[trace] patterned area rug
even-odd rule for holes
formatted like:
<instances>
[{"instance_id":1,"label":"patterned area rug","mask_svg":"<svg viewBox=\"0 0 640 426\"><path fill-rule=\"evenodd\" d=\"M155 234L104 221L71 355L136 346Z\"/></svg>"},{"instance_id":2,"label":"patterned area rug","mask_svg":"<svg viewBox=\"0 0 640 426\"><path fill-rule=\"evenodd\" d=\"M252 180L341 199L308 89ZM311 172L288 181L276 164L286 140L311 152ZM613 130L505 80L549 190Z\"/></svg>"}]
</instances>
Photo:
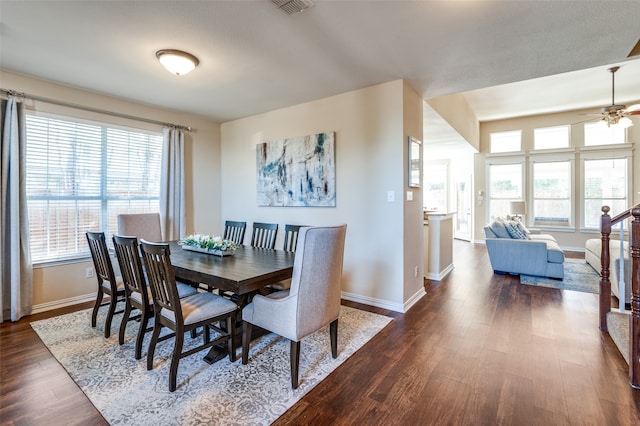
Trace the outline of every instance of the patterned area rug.
<instances>
[{"instance_id":1,"label":"patterned area rug","mask_svg":"<svg viewBox=\"0 0 640 426\"><path fill-rule=\"evenodd\" d=\"M564 265L564 279L560 280L543 277L526 275L520 275L520 282L523 284L547 287L599 294L599 282L600 278L598 273L583 259L574 259L570 258L565 260Z\"/></svg>"},{"instance_id":2,"label":"patterned area rug","mask_svg":"<svg viewBox=\"0 0 640 426\"><path fill-rule=\"evenodd\" d=\"M93 330L90 325L91 310L87 310L31 323L32 327L48 348L110 424L127 425L234 425L267 425L274 421L389 323L392 318L342 306L338 329L338 359L331 358L328 327L302 340L300 359L300 386L294 391L290 384L289 341L273 334L267 334L252 342L248 365L242 365L240 359L233 364L226 358L212 365L203 362L205 350L180 360L177 379L178 388L172 393L167 389L172 339L159 343L156 349L154 370L146 371L146 350L151 333L146 333L142 360L134 360L135 336L139 323L131 322L127 328L126 344L118 345L117 329L120 315L114 317L112 334L109 339L104 339L103 330L105 308L101 309L97 327ZM200 336L195 340L185 335L185 347L200 343Z\"/></svg>"}]
</instances>

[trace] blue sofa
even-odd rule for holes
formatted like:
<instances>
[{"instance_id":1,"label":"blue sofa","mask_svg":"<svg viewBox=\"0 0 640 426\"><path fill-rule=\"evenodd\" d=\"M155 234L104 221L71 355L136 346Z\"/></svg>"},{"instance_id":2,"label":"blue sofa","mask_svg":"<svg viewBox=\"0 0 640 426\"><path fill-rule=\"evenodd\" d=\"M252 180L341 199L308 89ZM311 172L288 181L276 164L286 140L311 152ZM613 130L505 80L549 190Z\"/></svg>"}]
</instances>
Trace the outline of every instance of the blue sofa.
<instances>
[{"instance_id":1,"label":"blue sofa","mask_svg":"<svg viewBox=\"0 0 640 426\"><path fill-rule=\"evenodd\" d=\"M519 223L511 221L498 219L484 227L486 245L491 264L495 273L503 274L507 273L515 275L521 274L564 279L564 253L552 235L544 234L535 234L531 233Z\"/></svg>"}]
</instances>

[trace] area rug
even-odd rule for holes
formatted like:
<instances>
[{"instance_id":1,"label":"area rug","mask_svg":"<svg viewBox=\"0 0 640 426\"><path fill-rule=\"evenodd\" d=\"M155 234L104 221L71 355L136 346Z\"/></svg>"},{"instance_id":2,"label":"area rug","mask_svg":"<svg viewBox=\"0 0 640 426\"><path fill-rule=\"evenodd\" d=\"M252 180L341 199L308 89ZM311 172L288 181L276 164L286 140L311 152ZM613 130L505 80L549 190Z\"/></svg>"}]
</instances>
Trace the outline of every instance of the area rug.
<instances>
[{"instance_id":1,"label":"area rug","mask_svg":"<svg viewBox=\"0 0 640 426\"><path fill-rule=\"evenodd\" d=\"M146 350L151 333L146 333L142 360L134 360L135 335L139 325L136 321L129 324L124 345L118 345L119 316L115 316L111 338L105 339L103 329L105 308L101 309L97 328L91 328L91 309L31 323L32 327L55 357L110 424L118 425L267 425L274 421L388 324L393 318L342 306L338 325L338 359L331 358L328 326L302 340L300 359L300 384L298 389L292 390L290 379L289 341L273 334L267 334L252 342L248 365L242 365L240 359L232 364L227 357L211 366L203 361L204 351L182 359L178 371L176 392L168 391L169 364L173 340L161 341L156 348L154 370L146 370ZM201 337L194 340L185 335L185 348L201 343Z\"/></svg>"},{"instance_id":2,"label":"area rug","mask_svg":"<svg viewBox=\"0 0 640 426\"><path fill-rule=\"evenodd\" d=\"M543 277L520 274L520 283L528 285L539 286L599 294L599 282L600 278L598 273L583 259L574 259L570 258L565 260L564 265L564 279L560 280Z\"/></svg>"}]
</instances>

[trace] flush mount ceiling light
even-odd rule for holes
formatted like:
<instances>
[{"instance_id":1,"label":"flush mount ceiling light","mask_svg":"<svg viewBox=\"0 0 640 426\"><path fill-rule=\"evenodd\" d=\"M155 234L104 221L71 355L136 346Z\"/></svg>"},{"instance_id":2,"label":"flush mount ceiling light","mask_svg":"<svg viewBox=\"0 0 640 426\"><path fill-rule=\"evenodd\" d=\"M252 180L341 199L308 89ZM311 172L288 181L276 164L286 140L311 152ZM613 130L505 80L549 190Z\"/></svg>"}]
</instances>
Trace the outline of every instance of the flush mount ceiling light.
<instances>
[{"instance_id":1,"label":"flush mount ceiling light","mask_svg":"<svg viewBox=\"0 0 640 426\"><path fill-rule=\"evenodd\" d=\"M171 73L177 75L183 75L188 73L194 69L199 64L199 60L195 56L183 51L172 49L163 49L156 52L156 56L161 64Z\"/></svg>"}]
</instances>

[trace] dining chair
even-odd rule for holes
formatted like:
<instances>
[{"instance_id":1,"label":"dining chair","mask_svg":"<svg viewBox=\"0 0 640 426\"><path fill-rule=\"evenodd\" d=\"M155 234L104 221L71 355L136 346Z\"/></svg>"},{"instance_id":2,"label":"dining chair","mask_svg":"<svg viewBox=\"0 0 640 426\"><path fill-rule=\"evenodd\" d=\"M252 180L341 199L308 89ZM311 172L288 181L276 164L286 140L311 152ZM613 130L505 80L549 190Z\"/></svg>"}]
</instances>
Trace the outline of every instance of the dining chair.
<instances>
[{"instance_id":1,"label":"dining chair","mask_svg":"<svg viewBox=\"0 0 640 426\"><path fill-rule=\"evenodd\" d=\"M246 222L240 221L225 221L225 227L223 237L224 239L228 239L239 245L243 244L246 227Z\"/></svg>"},{"instance_id":2,"label":"dining chair","mask_svg":"<svg viewBox=\"0 0 640 426\"><path fill-rule=\"evenodd\" d=\"M300 229L304 225L296 225L286 224L284 232L285 232L284 239L283 250L291 252L295 252L297 247L298 238Z\"/></svg>"},{"instance_id":3,"label":"dining chair","mask_svg":"<svg viewBox=\"0 0 640 426\"><path fill-rule=\"evenodd\" d=\"M141 359L142 345L145 333L152 329L147 327L149 320L153 315L153 299L143 268L138 241L136 237L113 235L113 244L126 292L125 308L119 332L119 344L123 345L128 319L140 319L140 326L136 337L135 352L135 359ZM178 282L177 286L179 298L187 297L198 292L194 287ZM130 317L133 309L139 310L140 314L134 317Z\"/></svg>"},{"instance_id":4,"label":"dining chair","mask_svg":"<svg viewBox=\"0 0 640 426\"><path fill-rule=\"evenodd\" d=\"M236 360L235 349L235 314L238 306L233 302L221 296L209 292L199 293L179 299L175 277L170 258L170 249L168 244L162 243L153 243L141 240L141 249L153 298L155 322L147 355L147 369L152 370L155 347L159 340L161 329L166 326L172 330L175 334L174 346L171 360L169 380L169 390L173 392L176 388L177 371L180 359L215 345L226 342L228 347L229 358L232 363ZM186 332L194 330L203 326L203 344L183 352L184 336ZM210 334L211 327L219 336L211 341ZM218 323L224 321L227 329L220 327Z\"/></svg>"},{"instance_id":5,"label":"dining chair","mask_svg":"<svg viewBox=\"0 0 640 426\"><path fill-rule=\"evenodd\" d=\"M108 310L105 322L104 334L105 338L109 338L111 333L111 326L113 317L116 312L117 303L124 300L126 296L126 292L123 280L120 276L116 277L114 272L113 267L107 246L104 232L92 232L88 231L86 236L94 266L96 276L98 283L97 297L93 309L91 323L92 327L96 328L97 316L100 307L108 304ZM105 294L109 296L109 302L103 304L102 301Z\"/></svg>"},{"instance_id":6,"label":"dining chair","mask_svg":"<svg viewBox=\"0 0 640 426\"><path fill-rule=\"evenodd\" d=\"M285 251L291 252L295 252L297 247L299 232L303 225L296 225L286 224L285 229L283 249ZM266 286L267 292L280 291L289 289L291 284L291 278L286 280L280 281Z\"/></svg>"},{"instance_id":7,"label":"dining chair","mask_svg":"<svg viewBox=\"0 0 640 426\"><path fill-rule=\"evenodd\" d=\"M135 236L140 239L144 239L148 241L159 242L163 241L160 218L159 213L143 213L139 214L120 214L117 216L118 224L118 234L125 236Z\"/></svg>"},{"instance_id":8,"label":"dining chair","mask_svg":"<svg viewBox=\"0 0 640 426\"><path fill-rule=\"evenodd\" d=\"M266 296L258 295L242 311L243 324L242 339L242 364L248 364L249 344L253 324L290 340L290 354L291 384L295 390L298 386L298 378L300 347L301 339L330 324L330 337L332 358L337 358L337 340L338 318L340 310L340 295L346 225L338 226L306 227L300 230L298 242L299 246L295 256L291 289L272 293Z\"/></svg>"},{"instance_id":9,"label":"dining chair","mask_svg":"<svg viewBox=\"0 0 640 426\"><path fill-rule=\"evenodd\" d=\"M251 246L260 248L273 249L275 248L275 243L278 226L277 224L267 223L254 222L253 227L251 241Z\"/></svg>"}]
</instances>

